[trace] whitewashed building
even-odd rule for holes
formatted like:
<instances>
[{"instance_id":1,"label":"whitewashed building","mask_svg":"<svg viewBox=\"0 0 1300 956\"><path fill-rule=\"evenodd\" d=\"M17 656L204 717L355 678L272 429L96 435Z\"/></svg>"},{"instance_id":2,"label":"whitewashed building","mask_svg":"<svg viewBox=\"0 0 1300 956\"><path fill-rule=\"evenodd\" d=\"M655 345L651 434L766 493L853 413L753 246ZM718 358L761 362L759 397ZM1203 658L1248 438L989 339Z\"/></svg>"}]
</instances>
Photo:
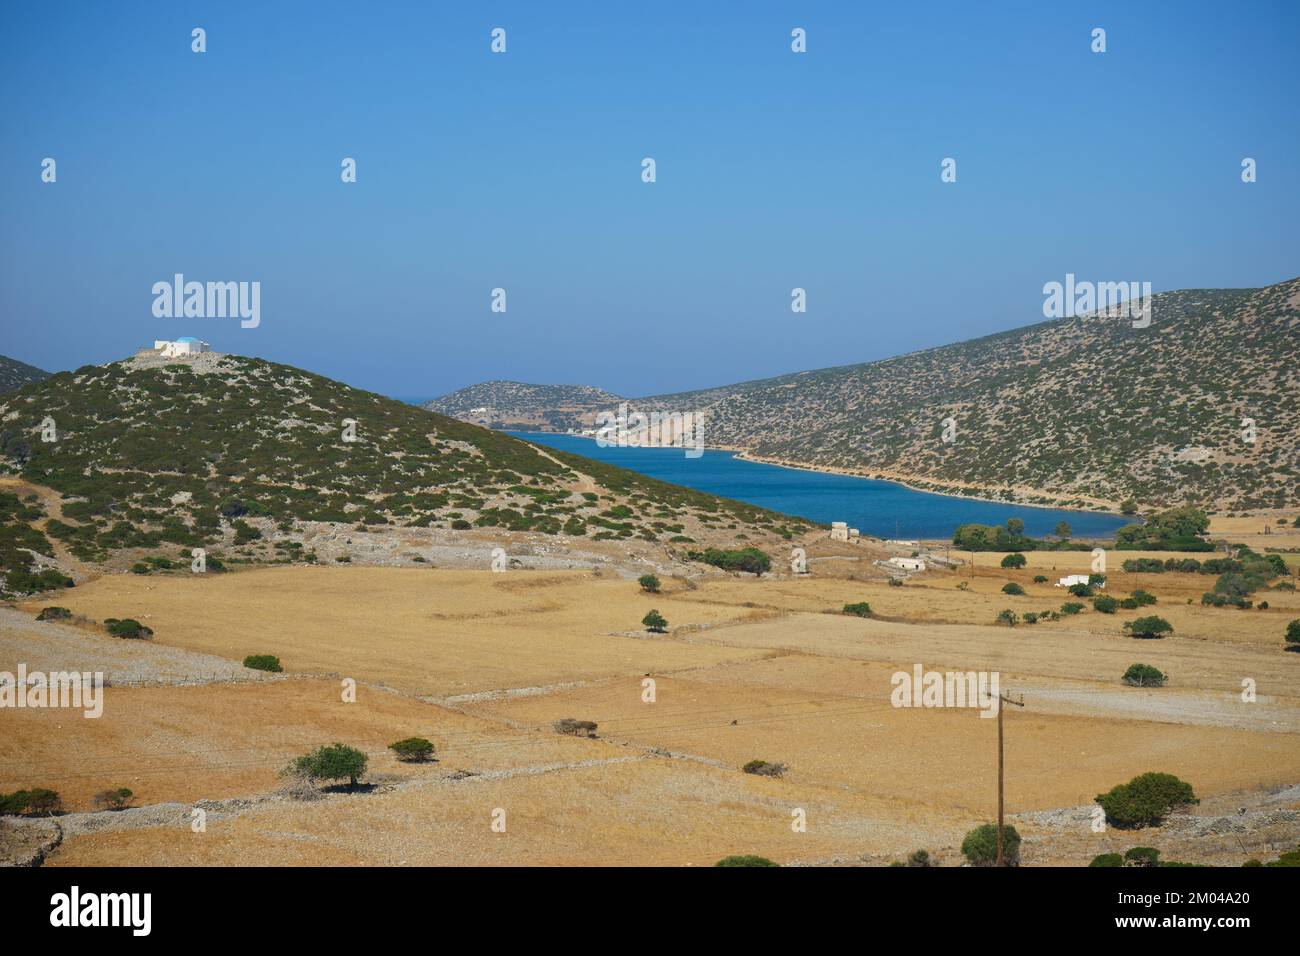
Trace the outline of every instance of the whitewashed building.
<instances>
[{"instance_id":1,"label":"whitewashed building","mask_svg":"<svg viewBox=\"0 0 1300 956\"><path fill-rule=\"evenodd\" d=\"M1081 584L1085 585L1089 584L1090 579L1090 575L1086 574L1074 574L1061 577L1055 586L1068 588L1075 585ZM1096 586L1104 588L1104 582L1101 582Z\"/></svg>"},{"instance_id":2,"label":"whitewashed building","mask_svg":"<svg viewBox=\"0 0 1300 956\"><path fill-rule=\"evenodd\" d=\"M830 539L838 541L849 541L849 529L846 522L840 521L832 522L830 534Z\"/></svg>"},{"instance_id":3,"label":"whitewashed building","mask_svg":"<svg viewBox=\"0 0 1300 956\"><path fill-rule=\"evenodd\" d=\"M901 570L908 571L924 571L926 568L925 562L922 558L904 557L895 556L889 559L887 563L892 566Z\"/></svg>"},{"instance_id":4,"label":"whitewashed building","mask_svg":"<svg viewBox=\"0 0 1300 956\"><path fill-rule=\"evenodd\" d=\"M184 355L197 354L210 351L210 345L193 337L185 336L175 340L155 340L153 349L164 357L176 357Z\"/></svg>"}]
</instances>

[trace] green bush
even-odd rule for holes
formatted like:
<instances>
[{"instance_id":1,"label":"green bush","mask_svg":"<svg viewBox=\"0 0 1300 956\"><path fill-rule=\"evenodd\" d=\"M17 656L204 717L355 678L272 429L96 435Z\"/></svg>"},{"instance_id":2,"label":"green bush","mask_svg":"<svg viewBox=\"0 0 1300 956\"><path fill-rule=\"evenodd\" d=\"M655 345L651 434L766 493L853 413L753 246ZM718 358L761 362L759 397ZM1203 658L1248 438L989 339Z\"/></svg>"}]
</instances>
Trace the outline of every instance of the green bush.
<instances>
[{"instance_id":1,"label":"green bush","mask_svg":"<svg viewBox=\"0 0 1300 956\"><path fill-rule=\"evenodd\" d=\"M155 633L148 627L133 619L121 619L109 618L103 621L108 633L114 636L127 639L147 639Z\"/></svg>"},{"instance_id":2,"label":"green bush","mask_svg":"<svg viewBox=\"0 0 1300 956\"><path fill-rule=\"evenodd\" d=\"M657 609L651 609L643 618L641 622L649 631L656 633L664 633L668 625L668 621L659 613Z\"/></svg>"},{"instance_id":3,"label":"green bush","mask_svg":"<svg viewBox=\"0 0 1300 956\"><path fill-rule=\"evenodd\" d=\"M661 585L660 579L656 576L652 574L646 574L638 577L638 582L644 592L655 594L659 592Z\"/></svg>"},{"instance_id":4,"label":"green bush","mask_svg":"<svg viewBox=\"0 0 1300 956\"><path fill-rule=\"evenodd\" d=\"M1085 607L1082 603L1074 602L1066 602L1061 606L1060 613L1064 615L1074 615L1083 611Z\"/></svg>"},{"instance_id":5,"label":"green bush","mask_svg":"<svg viewBox=\"0 0 1300 956\"><path fill-rule=\"evenodd\" d=\"M778 867L778 864L766 858L754 855L734 855L725 857L714 864L715 867Z\"/></svg>"},{"instance_id":6,"label":"green bush","mask_svg":"<svg viewBox=\"0 0 1300 956\"><path fill-rule=\"evenodd\" d=\"M1138 589L1132 592L1131 597L1139 606L1148 606L1157 604L1157 597L1142 589Z\"/></svg>"},{"instance_id":7,"label":"green bush","mask_svg":"<svg viewBox=\"0 0 1300 956\"><path fill-rule=\"evenodd\" d=\"M1155 667L1140 663L1135 663L1128 668L1123 676L1123 682L1129 686L1148 687L1159 687L1164 685L1167 679L1166 675Z\"/></svg>"},{"instance_id":8,"label":"green bush","mask_svg":"<svg viewBox=\"0 0 1300 956\"><path fill-rule=\"evenodd\" d=\"M744 773L778 778L782 777L788 768L785 764L756 759L748 762L742 767Z\"/></svg>"},{"instance_id":9,"label":"green bush","mask_svg":"<svg viewBox=\"0 0 1300 956\"><path fill-rule=\"evenodd\" d=\"M844 605L841 613L862 617L870 617L873 613L871 607L868 602L863 601Z\"/></svg>"},{"instance_id":10,"label":"green bush","mask_svg":"<svg viewBox=\"0 0 1300 956\"><path fill-rule=\"evenodd\" d=\"M1018 569L1022 568L1026 565L1027 559L1023 553L1016 552L1007 555L1003 558L1000 564L1001 568L1008 569Z\"/></svg>"},{"instance_id":11,"label":"green bush","mask_svg":"<svg viewBox=\"0 0 1300 956\"><path fill-rule=\"evenodd\" d=\"M247 668L269 672L278 673L283 671L279 657L263 654L265 655L248 655L243 661L243 666Z\"/></svg>"},{"instance_id":12,"label":"green bush","mask_svg":"<svg viewBox=\"0 0 1300 956\"><path fill-rule=\"evenodd\" d=\"M313 780L348 779L350 786L355 786L359 777L364 773L367 763L367 757L363 752L339 743L328 746L323 746L308 754L296 758L287 769L290 774L304 777Z\"/></svg>"},{"instance_id":13,"label":"green bush","mask_svg":"<svg viewBox=\"0 0 1300 956\"><path fill-rule=\"evenodd\" d=\"M67 620L72 617L71 611L67 608L55 606L50 606L42 609L36 617L36 621L50 621Z\"/></svg>"},{"instance_id":14,"label":"green bush","mask_svg":"<svg viewBox=\"0 0 1300 956\"><path fill-rule=\"evenodd\" d=\"M1075 584L1068 587L1068 591L1072 596L1085 598L1094 596L1094 588L1089 584Z\"/></svg>"},{"instance_id":15,"label":"green bush","mask_svg":"<svg viewBox=\"0 0 1300 956\"><path fill-rule=\"evenodd\" d=\"M1033 577L1033 582L1037 584L1042 584L1047 582L1048 578L1044 575L1039 574Z\"/></svg>"},{"instance_id":16,"label":"green bush","mask_svg":"<svg viewBox=\"0 0 1300 956\"><path fill-rule=\"evenodd\" d=\"M1108 595L1101 595L1094 598L1093 603L1094 609L1101 613L1108 614L1114 614L1120 603L1113 597Z\"/></svg>"},{"instance_id":17,"label":"green bush","mask_svg":"<svg viewBox=\"0 0 1300 956\"><path fill-rule=\"evenodd\" d=\"M1300 651L1300 620L1293 620L1288 625L1285 634L1285 640L1287 645L1287 649L1293 651Z\"/></svg>"},{"instance_id":18,"label":"green bush","mask_svg":"<svg viewBox=\"0 0 1300 956\"><path fill-rule=\"evenodd\" d=\"M1156 616L1146 616L1125 623L1124 627L1125 631L1135 638L1148 639L1156 639L1173 632L1172 626L1163 618Z\"/></svg>"},{"instance_id":19,"label":"green bush","mask_svg":"<svg viewBox=\"0 0 1300 956\"><path fill-rule=\"evenodd\" d=\"M29 790L21 790L6 794L0 794L0 815L50 815L61 810L61 801L57 792L46 788L33 788Z\"/></svg>"},{"instance_id":20,"label":"green bush","mask_svg":"<svg viewBox=\"0 0 1300 956\"><path fill-rule=\"evenodd\" d=\"M1101 805L1109 821L1118 828L1137 828L1157 825L1174 809L1199 802L1189 784L1170 774L1154 772L1143 774L1096 797L1096 802Z\"/></svg>"},{"instance_id":21,"label":"green bush","mask_svg":"<svg viewBox=\"0 0 1300 956\"><path fill-rule=\"evenodd\" d=\"M977 866L987 866L996 864L998 828L996 824L988 823L975 828L966 835L960 850L970 863ZM1004 849L1004 860L1007 865L1018 865L1021 838L1013 825L1005 824L1002 830Z\"/></svg>"},{"instance_id":22,"label":"green bush","mask_svg":"<svg viewBox=\"0 0 1300 956\"><path fill-rule=\"evenodd\" d=\"M936 864L925 849L919 849L908 855L906 866L917 868L924 867L934 867Z\"/></svg>"},{"instance_id":23,"label":"green bush","mask_svg":"<svg viewBox=\"0 0 1300 956\"><path fill-rule=\"evenodd\" d=\"M1124 859L1119 853L1105 853L1097 856L1090 862L1089 867L1122 867L1124 864Z\"/></svg>"},{"instance_id":24,"label":"green bush","mask_svg":"<svg viewBox=\"0 0 1300 956\"><path fill-rule=\"evenodd\" d=\"M1009 582L1002 587L1002 593L1013 596L1022 596L1026 593L1024 589L1020 584L1013 582Z\"/></svg>"},{"instance_id":25,"label":"green bush","mask_svg":"<svg viewBox=\"0 0 1300 956\"><path fill-rule=\"evenodd\" d=\"M1015 627L1019 621L1018 615L1013 611L1009 609L1004 609L996 616L995 623L1005 625L1011 627Z\"/></svg>"},{"instance_id":26,"label":"green bush","mask_svg":"<svg viewBox=\"0 0 1300 956\"><path fill-rule=\"evenodd\" d=\"M1158 849L1150 847L1132 847L1125 852L1124 857L1127 864L1135 866L1158 866L1160 853Z\"/></svg>"},{"instance_id":27,"label":"green bush","mask_svg":"<svg viewBox=\"0 0 1300 956\"><path fill-rule=\"evenodd\" d=\"M431 741L420 737L411 737L400 740L389 745L389 749L394 752L398 760L405 762L426 762L434 757L435 747Z\"/></svg>"},{"instance_id":28,"label":"green bush","mask_svg":"<svg viewBox=\"0 0 1300 956\"><path fill-rule=\"evenodd\" d=\"M739 571L752 573L758 576L768 571L771 565L771 560L769 555L754 546L738 550L726 550L711 548L702 553L692 551L687 557L730 571Z\"/></svg>"}]
</instances>

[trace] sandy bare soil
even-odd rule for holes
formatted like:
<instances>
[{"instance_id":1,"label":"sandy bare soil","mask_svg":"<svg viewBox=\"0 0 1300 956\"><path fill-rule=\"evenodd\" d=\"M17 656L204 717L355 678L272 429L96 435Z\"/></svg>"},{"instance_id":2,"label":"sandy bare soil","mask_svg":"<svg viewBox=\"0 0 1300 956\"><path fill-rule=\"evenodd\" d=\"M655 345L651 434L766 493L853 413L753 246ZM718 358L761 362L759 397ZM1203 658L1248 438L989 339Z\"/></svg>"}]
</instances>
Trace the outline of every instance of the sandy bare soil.
<instances>
[{"instance_id":1,"label":"sandy bare soil","mask_svg":"<svg viewBox=\"0 0 1300 956\"><path fill-rule=\"evenodd\" d=\"M1154 845L1189 860L1233 865L1300 841L1300 656L1282 650L1284 623L1300 615L1294 592L1268 591L1269 611L1206 610L1197 603L1213 579L1198 575L1125 575L1113 565L1107 592L1121 596L1140 586L1155 593L1176 634L1158 642L1124 637L1121 623L1140 612L1095 613L1015 629L993 625L998 609L1057 609L1069 596L1032 576L1088 569L1089 554L1039 554L1021 571L1003 571L985 554L957 572L930 572L889 587L865 547L832 543L810 549L815 575L665 580L662 594L644 595L633 580L585 571L477 571L433 568L289 567L208 577L107 575L59 595L59 602L91 621L132 615L156 629L153 642L121 642L84 627L31 623L40 601L0 615L0 668L95 664L149 686L110 686L99 721L51 709L0 712L0 790L43 785L59 790L69 813L45 865L150 863L387 864L709 864L730 853L760 853L786 864L883 863L923 846L955 865L962 834L994 813L996 724L973 709L898 708L891 705L892 675L913 669L998 671L1002 689L1025 701L1006 715L1008 809L1026 837L1025 862L1081 864L1114 846ZM1192 783L1204 802L1153 831L1092 833L1089 815L1094 795L1149 769L1175 773ZM332 792L306 803L286 796L277 772L295 755L338 740L369 754L368 792ZM439 761L415 766L394 760L386 744L414 734L436 742ZM94 792L123 785L136 791L138 810L91 813ZM1139 660L1171 675L1165 688L1126 688L1119 676ZM238 666L246 653L277 653L287 674L267 678ZM598 740L557 735L550 724L563 716L598 722ZM753 758L788 764L781 780L744 775L739 767ZM670 620L668 635L647 636L638 621L653 606ZM199 803L212 809L206 833L190 831L190 810ZM876 612L869 620L836 613L845 603L867 600ZM342 678L358 681L356 703L341 699ZM999 593L1008 579L1026 586L1024 598ZM505 811L505 833L493 830L494 811Z\"/></svg>"}]
</instances>

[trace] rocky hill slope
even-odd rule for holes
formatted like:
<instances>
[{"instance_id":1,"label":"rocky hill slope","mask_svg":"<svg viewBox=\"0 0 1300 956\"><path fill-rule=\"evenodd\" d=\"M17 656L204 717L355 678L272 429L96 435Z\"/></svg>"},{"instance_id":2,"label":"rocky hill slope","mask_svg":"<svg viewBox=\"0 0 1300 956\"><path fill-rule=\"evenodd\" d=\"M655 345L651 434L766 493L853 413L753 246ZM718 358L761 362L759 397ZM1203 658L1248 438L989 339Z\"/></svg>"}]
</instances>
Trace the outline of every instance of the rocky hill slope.
<instances>
[{"instance_id":1,"label":"rocky hill slope","mask_svg":"<svg viewBox=\"0 0 1300 956\"><path fill-rule=\"evenodd\" d=\"M1113 506L1132 498L1144 509L1191 503L1217 510L1286 508L1300 504L1300 419L1293 410L1300 390L1300 278L1261 289L1185 290L1155 296L1150 326L1136 329L1128 318L1102 313L1051 320L1011 331L877 362L810 371L704 390L634 399L636 410L701 411L706 415L705 442L768 460L898 479L923 488L1027 502ZM595 404L574 415L586 425L615 403ZM528 407L532 418L546 420L548 407Z\"/></svg>"},{"instance_id":2,"label":"rocky hill slope","mask_svg":"<svg viewBox=\"0 0 1300 956\"><path fill-rule=\"evenodd\" d=\"M30 382L39 381L48 377L49 373L37 368L4 356L0 356L0 393L8 392Z\"/></svg>"},{"instance_id":3,"label":"rocky hill slope","mask_svg":"<svg viewBox=\"0 0 1300 956\"><path fill-rule=\"evenodd\" d=\"M536 446L284 365L254 359L210 353L166 362L150 356L60 373L0 398L0 477L0 482L56 491L57 503L35 494L0 494L0 566L33 570L28 555L53 553L51 537L79 561L102 563L121 550L138 557L155 548L163 565L194 547L231 547L250 558L292 560L303 556L293 534L307 522L328 522L369 532L406 528L527 532L587 539L677 542L782 540L812 527L808 522L661 482L593 461Z\"/></svg>"}]
</instances>

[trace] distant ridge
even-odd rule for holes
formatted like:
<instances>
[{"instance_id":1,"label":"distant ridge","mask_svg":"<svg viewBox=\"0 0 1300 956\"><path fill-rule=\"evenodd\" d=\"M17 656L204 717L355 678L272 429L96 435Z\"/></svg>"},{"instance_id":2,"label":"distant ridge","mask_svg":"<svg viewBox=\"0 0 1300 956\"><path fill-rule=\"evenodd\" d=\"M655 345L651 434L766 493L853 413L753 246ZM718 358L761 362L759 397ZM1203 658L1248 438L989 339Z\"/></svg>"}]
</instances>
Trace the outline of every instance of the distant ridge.
<instances>
[{"instance_id":1,"label":"distant ridge","mask_svg":"<svg viewBox=\"0 0 1300 956\"><path fill-rule=\"evenodd\" d=\"M0 394L14 390L26 384L48 378L50 373L11 358L0 356Z\"/></svg>"},{"instance_id":2,"label":"distant ridge","mask_svg":"<svg viewBox=\"0 0 1300 956\"><path fill-rule=\"evenodd\" d=\"M896 479L920 488L1019 502L1114 508L1130 497L1142 508L1194 503L1217 510L1293 508L1300 504L1300 417L1294 412L1300 389L1300 278L1259 289L1185 290L1155 295L1150 327L1136 329L1127 318L1101 313L1045 321L1002 333L875 362L809 371L708 389L628 400L636 410L701 411L706 415L704 442L770 461ZM618 404L615 397L557 407L548 403L546 387L491 383L512 419L534 421L554 430L591 427L596 414ZM944 420L955 423L954 441L943 442ZM1244 440L1248 423L1256 440Z\"/></svg>"}]
</instances>

